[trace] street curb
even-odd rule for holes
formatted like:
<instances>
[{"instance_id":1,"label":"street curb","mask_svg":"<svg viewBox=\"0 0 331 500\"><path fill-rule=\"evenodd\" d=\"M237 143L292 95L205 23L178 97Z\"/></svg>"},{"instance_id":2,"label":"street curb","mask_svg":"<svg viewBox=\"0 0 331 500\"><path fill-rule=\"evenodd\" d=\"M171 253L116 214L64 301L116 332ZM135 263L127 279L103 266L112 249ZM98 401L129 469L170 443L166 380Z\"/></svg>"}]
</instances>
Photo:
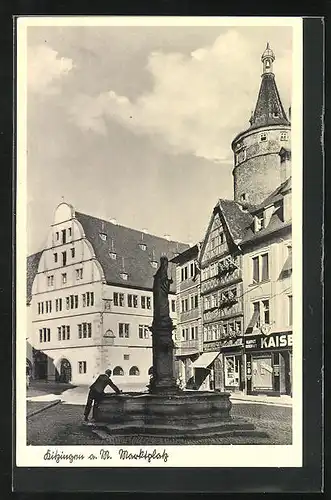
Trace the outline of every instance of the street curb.
<instances>
[{"instance_id":1,"label":"street curb","mask_svg":"<svg viewBox=\"0 0 331 500\"><path fill-rule=\"evenodd\" d=\"M242 398L230 397L230 400L240 401L244 403L262 404L266 405L275 406L288 407L292 408L293 404L291 403L282 402L276 401L271 401L251 400L244 399Z\"/></svg>"},{"instance_id":2,"label":"street curb","mask_svg":"<svg viewBox=\"0 0 331 500\"><path fill-rule=\"evenodd\" d=\"M36 410L28 414L27 413L27 418L29 418L33 416L58 404L62 402L61 401L60 399L58 400L56 400L43 407Z\"/></svg>"}]
</instances>

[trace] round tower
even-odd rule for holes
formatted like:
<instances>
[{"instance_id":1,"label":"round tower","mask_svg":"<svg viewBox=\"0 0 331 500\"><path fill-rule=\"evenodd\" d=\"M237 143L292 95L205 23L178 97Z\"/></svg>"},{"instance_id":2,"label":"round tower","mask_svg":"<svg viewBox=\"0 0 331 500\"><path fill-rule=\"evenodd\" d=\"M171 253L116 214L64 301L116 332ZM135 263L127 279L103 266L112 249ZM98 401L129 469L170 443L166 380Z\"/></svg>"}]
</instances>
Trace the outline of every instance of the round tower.
<instances>
[{"instance_id":1,"label":"round tower","mask_svg":"<svg viewBox=\"0 0 331 500\"><path fill-rule=\"evenodd\" d=\"M260 88L255 108L249 121L249 128L237 135L231 145L234 155L234 167L233 171L234 181L234 201L255 205L260 203L280 185L284 177L282 170L283 166L280 161L279 153L282 148L290 149L291 131L290 122L285 113L278 91L273 70L273 64L275 60L275 56L268 43L261 57L263 69Z\"/></svg>"}]
</instances>

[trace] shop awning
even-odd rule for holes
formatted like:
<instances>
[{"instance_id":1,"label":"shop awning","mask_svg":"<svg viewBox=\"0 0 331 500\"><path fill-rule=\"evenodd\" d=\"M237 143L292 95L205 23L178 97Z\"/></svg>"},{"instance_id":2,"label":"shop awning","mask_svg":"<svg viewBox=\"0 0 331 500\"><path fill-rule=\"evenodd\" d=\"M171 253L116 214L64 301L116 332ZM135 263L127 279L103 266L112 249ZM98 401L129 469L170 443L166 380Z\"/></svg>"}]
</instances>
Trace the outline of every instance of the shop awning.
<instances>
[{"instance_id":1,"label":"shop awning","mask_svg":"<svg viewBox=\"0 0 331 500\"><path fill-rule=\"evenodd\" d=\"M210 352L206 353L203 353L192 365L193 368L207 368L216 358L219 354L219 352L215 353L216 352Z\"/></svg>"}]
</instances>

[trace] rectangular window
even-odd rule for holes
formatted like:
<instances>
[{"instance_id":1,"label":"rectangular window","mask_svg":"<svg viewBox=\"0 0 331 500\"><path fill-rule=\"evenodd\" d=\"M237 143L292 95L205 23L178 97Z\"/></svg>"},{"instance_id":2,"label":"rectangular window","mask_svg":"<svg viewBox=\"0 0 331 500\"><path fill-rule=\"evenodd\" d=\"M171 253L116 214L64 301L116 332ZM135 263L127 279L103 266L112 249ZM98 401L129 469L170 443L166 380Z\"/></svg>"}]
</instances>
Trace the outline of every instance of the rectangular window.
<instances>
[{"instance_id":1,"label":"rectangular window","mask_svg":"<svg viewBox=\"0 0 331 500\"><path fill-rule=\"evenodd\" d=\"M114 306L118 306L119 304L119 294L116 292L113 293L113 298Z\"/></svg>"},{"instance_id":2,"label":"rectangular window","mask_svg":"<svg viewBox=\"0 0 331 500\"><path fill-rule=\"evenodd\" d=\"M54 275L51 275L47 277L47 280L48 286L53 286L54 284Z\"/></svg>"},{"instance_id":3,"label":"rectangular window","mask_svg":"<svg viewBox=\"0 0 331 500\"><path fill-rule=\"evenodd\" d=\"M75 295L75 308L78 308L78 295Z\"/></svg>"},{"instance_id":4,"label":"rectangular window","mask_svg":"<svg viewBox=\"0 0 331 500\"><path fill-rule=\"evenodd\" d=\"M87 362L85 361L79 361L78 364L78 370L79 374L86 374L87 372Z\"/></svg>"},{"instance_id":5,"label":"rectangular window","mask_svg":"<svg viewBox=\"0 0 331 500\"><path fill-rule=\"evenodd\" d=\"M66 339L69 340L70 338L70 327L68 324L66 327Z\"/></svg>"},{"instance_id":6,"label":"rectangular window","mask_svg":"<svg viewBox=\"0 0 331 500\"><path fill-rule=\"evenodd\" d=\"M198 308L198 295L195 295L194 300L194 308Z\"/></svg>"},{"instance_id":7,"label":"rectangular window","mask_svg":"<svg viewBox=\"0 0 331 500\"><path fill-rule=\"evenodd\" d=\"M68 228L68 235L71 236L72 234L72 229L70 228Z\"/></svg>"},{"instance_id":8,"label":"rectangular window","mask_svg":"<svg viewBox=\"0 0 331 500\"><path fill-rule=\"evenodd\" d=\"M70 297L66 297L66 309L69 310L70 308Z\"/></svg>"},{"instance_id":9,"label":"rectangular window","mask_svg":"<svg viewBox=\"0 0 331 500\"><path fill-rule=\"evenodd\" d=\"M95 305L94 304L94 292L87 292L86 295L86 305L87 307Z\"/></svg>"},{"instance_id":10,"label":"rectangular window","mask_svg":"<svg viewBox=\"0 0 331 500\"><path fill-rule=\"evenodd\" d=\"M195 338L195 328L193 327L191 327L191 339L194 340Z\"/></svg>"},{"instance_id":11,"label":"rectangular window","mask_svg":"<svg viewBox=\"0 0 331 500\"><path fill-rule=\"evenodd\" d=\"M70 308L73 309L74 309L74 304L75 306L74 301L74 295L71 295L70 298Z\"/></svg>"},{"instance_id":12,"label":"rectangular window","mask_svg":"<svg viewBox=\"0 0 331 500\"><path fill-rule=\"evenodd\" d=\"M58 327L58 340L61 341L62 339L61 331L61 327Z\"/></svg>"},{"instance_id":13,"label":"rectangular window","mask_svg":"<svg viewBox=\"0 0 331 500\"><path fill-rule=\"evenodd\" d=\"M82 294L82 301L83 307L86 307L86 294L84 294L86 293Z\"/></svg>"},{"instance_id":14,"label":"rectangular window","mask_svg":"<svg viewBox=\"0 0 331 500\"><path fill-rule=\"evenodd\" d=\"M56 232L56 240L59 240L59 232Z\"/></svg>"},{"instance_id":15,"label":"rectangular window","mask_svg":"<svg viewBox=\"0 0 331 500\"><path fill-rule=\"evenodd\" d=\"M67 262L67 254L65 250L63 253L62 251L62 266L66 266Z\"/></svg>"},{"instance_id":16,"label":"rectangular window","mask_svg":"<svg viewBox=\"0 0 331 500\"><path fill-rule=\"evenodd\" d=\"M128 294L128 307L132 307L133 303L133 296L130 294Z\"/></svg>"},{"instance_id":17,"label":"rectangular window","mask_svg":"<svg viewBox=\"0 0 331 500\"><path fill-rule=\"evenodd\" d=\"M269 279L269 267L268 258L268 254L264 254L261 256L262 262L262 271L261 273L262 281L265 281Z\"/></svg>"},{"instance_id":18,"label":"rectangular window","mask_svg":"<svg viewBox=\"0 0 331 500\"><path fill-rule=\"evenodd\" d=\"M147 304L147 309L151 309L151 298L149 297L146 298Z\"/></svg>"},{"instance_id":19,"label":"rectangular window","mask_svg":"<svg viewBox=\"0 0 331 500\"><path fill-rule=\"evenodd\" d=\"M260 302L254 302L253 305L253 320L252 324L251 326L253 330L255 326L256 327L258 328L261 326L260 309Z\"/></svg>"},{"instance_id":20,"label":"rectangular window","mask_svg":"<svg viewBox=\"0 0 331 500\"><path fill-rule=\"evenodd\" d=\"M141 296L141 308L144 309L146 308L146 298L145 296Z\"/></svg>"},{"instance_id":21,"label":"rectangular window","mask_svg":"<svg viewBox=\"0 0 331 500\"><path fill-rule=\"evenodd\" d=\"M139 325L138 331L138 335L140 339L143 339L144 337L144 325Z\"/></svg>"},{"instance_id":22,"label":"rectangular window","mask_svg":"<svg viewBox=\"0 0 331 500\"><path fill-rule=\"evenodd\" d=\"M81 339L82 337L82 326L80 323L78 326L78 338Z\"/></svg>"},{"instance_id":23,"label":"rectangular window","mask_svg":"<svg viewBox=\"0 0 331 500\"><path fill-rule=\"evenodd\" d=\"M119 306L123 307L124 306L124 302L125 298L124 293L120 293L119 296Z\"/></svg>"},{"instance_id":24,"label":"rectangular window","mask_svg":"<svg viewBox=\"0 0 331 500\"><path fill-rule=\"evenodd\" d=\"M130 355L128 354L124 354L123 358L125 359L123 360L129 360L130 359Z\"/></svg>"},{"instance_id":25,"label":"rectangular window","mask_svg":"<svg viewBox=\"0 0 331 500\"><path fill-rule=\"evenodd\" d=\"M82 330L83 338L87 338L87 323L83 323L82 326Z\"/></svg>"},{"instance_id":26,"label":"rectangular window","mask_svg":"<svg viewBox=\"0 0 331 500\"><path fill-rule=\"evenodd\" d=\"M66 230L64 230L66 229L62 230L62 243L65 244L66 242Z\"/></svg>"},{"instance_id":27,"label":"rectangular window","mask_svg":"<svg viewBox=\"0 0 331 500\"><path fill-rule=\"evenodd\" d=\"M62 284L66 284L67 282L67 275L66 273L62 273Z\"/></svg>"},{"instance_id":28,"label":"rectangular window","mask_svg":"<svg viewBox=\"0 0 331 500\"><path fill-rule=\"evenodd\" d=\"M90 323L87 324L88 333L88 337L91 338L92 336L92 324Z\"/></svg>"},{"instance_id":29,"label":"rectangular window","mask_svg":"<svg viewBox=\"0 0 331 500\"><path fill-rule=\"evenodd\" d=\"M119 323L119 337L122 337L129 338L129 324L125 323Z\"/></svg>"},{"instance_id":30,"label":"rectangular window","mask_svg":"<svg viewBox=\"0 0 331 500\"><path fill-rule=\"evenodd\" d=\"M136 308L138 307L138 297L137 295L133 295L133 307Z\"/></svg>"},{"instance_id":31,"label":"rectangular window","mask_svg":"<svg viewBox=\"0 0 331 500\"><path fill-rule=\"evenodd\" d=\"M194 309L194 296L190 296L190 308L191 310Z\"/></svg>"},{"instance_id":32,"label":"rectangular window","mask_svg":"<svg viewBox=\"0 0 331 500\"><path fill-rule=\"evenodd\" d=\"M260 136L260 141L263 142L267 140L267 134L265 133L261 133Z\"/></svg>"},{"instance_id":33,"label":"rectangular window","mask_svg":"<svg viewBox=\"0 0 331 500\"><path fill-rule=\"evenodd\" d=\"M172 312L176 312L176 300L172 300L171 303L171 308Z\"/></svg>"},{"instance_id":34,"label":"rectangular window","mask_svg":"<svg viewBox=\"0 0 331 500\"><path fill-rule=\"evenodd\" d=\"M39 315L41 311L40 302L38 302L38 313Z\"/></svg>"},{"instance_id":35,"label":"rectangular window","mask_svg":"<svg viewBox=\"0 0 331 500\"><path fill-rule=\"evenodd\" d=\"M190 277L194 277L195 273L195 266L193 261L191 264L190 262Z\"/></svg>"},{"instance_id":36,"label":"rectangular window","mask_svg":"<svg viewBox=\"0 0 331 500\"><path fill-rule=\"evenodd\" d=\"M264 324L270 324L270 317L269 304L269 300L263 300L262 303L262 320Z\"/></svg>"},{"instance_id":37,"label":"rectangular window","mask_svg":"<svg viewBox=\"0 0 331 500\"><path fill-rule=\"evenodd\" d=\"M76 280L81 280L83 277L83 268L78 268L80 269L76 269Z\"/></svg>"},{"instance_id":38,"label":"rectangular window","mask_svg":"<svg viewBox=\"0 0 331 500\"><path fill-rule=\"evenodd\" d=\"M39 329L39 340L41 344L43 340L43 330L41 329Z\"/></svg>"},{"instance_id":39,"label":"rectangular window","mask_svg":"<svg viewBox=\"0 0 331 500\"><path fill-rule=\"evenodd\" d=\"M292 326L293 322L293 297L294 296L290 295L288 297L288 325L291 326Z\"/></svg>"},{"instance_id":40,"label":"rectangular window","mask_svg":"<svg viewBox=\"0 0 331 500\"><path fill-rule=\"evenodd\" d=\"M74 258L75 256L75 248L71 248L71 258Z\"/></svg>"}]
</instances>

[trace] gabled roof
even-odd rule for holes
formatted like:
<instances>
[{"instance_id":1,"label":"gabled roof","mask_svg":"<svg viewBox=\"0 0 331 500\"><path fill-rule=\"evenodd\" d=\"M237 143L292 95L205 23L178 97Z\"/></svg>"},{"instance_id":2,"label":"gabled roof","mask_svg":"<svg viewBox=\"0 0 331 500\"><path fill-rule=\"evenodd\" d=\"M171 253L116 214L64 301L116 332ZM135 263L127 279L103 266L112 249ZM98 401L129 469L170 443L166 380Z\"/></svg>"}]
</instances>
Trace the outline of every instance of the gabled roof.
<instances>
[{"instance_id":1,"label":"gabled roof","mask_svg":"<svg viewBox=\"0 0 331 500\"><path fill-rule=\"evenodd\" d=\"M290 126L290 123L287 117L281 101L275 79L275 75L272 73L263 73L261 84L254 112L250 120L251 125L250 129L274 125L281 125Z\"/></svg>"},{"instance_id":2,"label":"gabled roof","mask_svg":"<svg viewBox=\"0 0 331 500\"><path fill-rule=\"evenodd\" d=\"M232 200L219 199L218 205L222 212L229 232L232 238L234 243L237 244L244 236L248 226L252 223L252 217L248 210L247 210L240 204Z\"/></svg>"},{"instance_id":3,"label":"gabled roof","mask_svg":"<svg viewBox=\"0 0 331 500\"><path fill-rule=\"evenodd\" d=\"M198 243L194 245L185 250L181 253L172 258L171 261L172 262L176 264L182 264L188 261L197 257L199 253L199 245Z\"/></svg>"},{"instance_id":4,"label":"gabled roof","mask_svg":"<svg viewBox=\"0 0 331 500\"><path fill-rule=\"evenodd\" d=\"M27 289L26 291L27 295L26 299L27 303L30 303L32 296L32 287L35 276L36 276L40 260L42 253L42 251L31 255L27 257Z\"/></svg>"},{"instance_id":5,"label":"gabled roof","mask_svg":"<svg viewBox=\"0 0 331 500\"><path fill-rule=\"evenodd\" d=\"M182 252L189 248L189 245L175 241L170 241L166 239L116 224L85 214L76 211L75 216L82 226L86 237L93 247L95 255L103 270L106 282L109 284L147 289L152 289L153 283L153 277L156 270L151 264L151 260L157 261L158 265L161 256L166 255L170 261L177 254ZM175 292L175 266L170 263L169 268L169 272L174 282L171 288L171 292ZM123 271L128 274L127 280L123 280L120 275ZM109 254L112 251L116 253L116 260L112 259ZM108 236L105 241L100 237L100 232ZM142 250L138 244L146 244L146 250Z\"/></svg>"}]
</instances>

